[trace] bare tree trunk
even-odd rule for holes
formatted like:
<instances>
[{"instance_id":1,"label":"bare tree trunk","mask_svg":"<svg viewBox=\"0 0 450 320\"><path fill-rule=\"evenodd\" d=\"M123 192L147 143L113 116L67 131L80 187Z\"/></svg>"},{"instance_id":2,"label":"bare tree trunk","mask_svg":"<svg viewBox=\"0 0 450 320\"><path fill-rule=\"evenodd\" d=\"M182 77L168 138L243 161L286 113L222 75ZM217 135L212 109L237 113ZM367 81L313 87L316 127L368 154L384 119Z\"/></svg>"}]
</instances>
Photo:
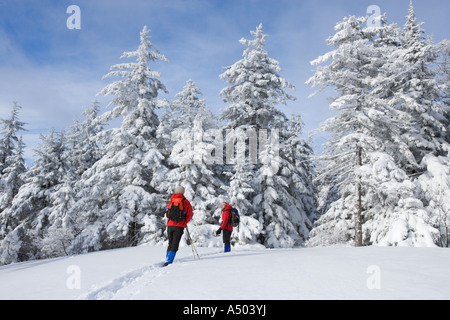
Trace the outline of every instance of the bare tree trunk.
<instances>
[{"instance_id":1,"label":"bare tree trunk","mask_svg":"<svg viewBox=\"0 0 450 320\"><path fill-rule=\"evenodd\" d=\"M137 246L138 242L138 238L140 230L140 226L141 227L137 221L137 219L138 213L136 207L133 214L133 219L129 224L128 238L128 242L127 246Z\"/></svg>"},{"instance_id":2,"label":"bare tree trunk","mask_svg":"<svg viewBox=\"0 0 450 320\"><path fill-rule=\"evenodd\" d=\"M363 245L362 242L362 202L361 204L362 196L362 192L361 177L359 177L359 180L357 188L358 198L357 205L357 209L355 217L355 246L359 247ZM358 146L357 156L358 166L361 167L362 165L362 150L361 146Z\"/></svg>"},{"instance_id":3,"label":"bare tree trunk","mask_svg":"<svg viewBox=\"0 0 450 320\"><path fill-rule=\"evenodd\" d=\"M445 227L446 237L446 247L449 247L449 233L448 226Z\"/></svg>"}]
</instances>

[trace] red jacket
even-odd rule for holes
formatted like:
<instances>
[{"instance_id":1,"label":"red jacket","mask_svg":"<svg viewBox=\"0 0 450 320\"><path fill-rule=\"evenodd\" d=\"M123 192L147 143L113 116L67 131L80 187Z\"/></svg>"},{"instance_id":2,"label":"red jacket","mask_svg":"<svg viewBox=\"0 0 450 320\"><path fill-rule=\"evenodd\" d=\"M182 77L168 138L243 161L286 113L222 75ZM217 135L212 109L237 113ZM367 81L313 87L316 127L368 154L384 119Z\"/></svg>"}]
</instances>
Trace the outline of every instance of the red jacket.
<instances>
[{"instance_id":1,"label":"red jacket","mask_svg":"<svg viewBox=\"0 0 450 320\"><path fill-rule=\"evenodd\" d=\"M231 224L231 214L229 210L233 208L232 207L229 203L225 208L226 209L222 209L223 212L222 217L222 221L223 221L220 228L224 230L227 229L225 230L233 231L233 227Z\"/></svg>"},{"instance_id":2,"label":"red jacket","mask_svg":"<svg viewBox=\"0 0 450 320\"><path fill-rule=\"evenodd\" d=\"M192 207L190 203L182 194L174 193L172 196L171 200L174 198L184 198L182 204L183 204L183 208L186 214L186 216L185 220L178 222L177 222L170 220L167 221L167 226L176 226L185 228L187 227L187 223L192 219L193 213Z\"/></svg>"}]
</instances>

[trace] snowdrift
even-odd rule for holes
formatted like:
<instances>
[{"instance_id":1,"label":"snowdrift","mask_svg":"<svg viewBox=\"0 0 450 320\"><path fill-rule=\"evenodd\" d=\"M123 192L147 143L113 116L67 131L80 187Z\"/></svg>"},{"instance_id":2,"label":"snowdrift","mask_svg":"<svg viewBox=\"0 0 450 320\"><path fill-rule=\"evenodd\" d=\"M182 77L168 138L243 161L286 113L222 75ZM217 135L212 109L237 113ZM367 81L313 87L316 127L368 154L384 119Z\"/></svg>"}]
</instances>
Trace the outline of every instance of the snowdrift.
<instances>
[{"instance_id":1,"label":"snowdrift","mask_svg":"<svg viewBox=\"0 0 450 320\"><path fill-rule=\"evenodd\" d=\"M450 255L448 249L436 248L386 247L324 247L293 249L234 248L231 253L224 254L217 248L197 248L202 259L194 260L190 247L181 247L174 264L161 269L165 250L164 246L141 246L97 252L76 256L12 264L0 267L0 299L117 299L246 300L337 299L450 299Z\"/></svg>"}]
</instances>

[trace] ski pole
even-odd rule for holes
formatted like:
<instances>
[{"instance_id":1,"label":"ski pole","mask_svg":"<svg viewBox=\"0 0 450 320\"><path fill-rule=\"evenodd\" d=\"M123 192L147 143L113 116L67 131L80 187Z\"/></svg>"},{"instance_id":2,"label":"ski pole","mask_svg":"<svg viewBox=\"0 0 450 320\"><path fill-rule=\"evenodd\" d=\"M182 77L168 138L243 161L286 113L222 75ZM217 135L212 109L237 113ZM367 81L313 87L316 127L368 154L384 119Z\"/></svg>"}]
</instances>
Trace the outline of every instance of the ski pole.
<instances>
[{"instance_id":1,"label":"ski pole","mask_svg":"<svg viewBox=\"0 0 450 320\"><path fill-rule=\"evenodd\" d=\"M191 237L188 229L186 227L188 235L192 250L193 250L193 255L195 250L195 254L196 254L198 259L200 259L199 255L197 251L193 241ZM194 254L194 258L195 260L195 256Z\"/></svg>"},{"instance_id":2,"label":"ski pole","mask_svg":"<svg viewBox=\"0 0 450 320\"><path fill-rule=\"evenodd\" d=\"M188 240L191 247L191 251L192 249L194 259L195 259L195 255L194 251L193 242L190 236L190 234L188 228L186 227L187 234L188 236Z\"/></svg>"},{"instance_id":3,"label":"ski pole","mask_svg":"<svg viewBox=\"0 0 450 320\"><path fill-rule=\"evenodd\" d=\"M191 237L187 226L186 225L186 229L188 237L191 247L193 253L194 259L196 258L195 255L196 254L198 259L200 259L200 258L196 249L193 242ZM194 252L195 250L195 254Z\"/></svg>"}]
</instances>

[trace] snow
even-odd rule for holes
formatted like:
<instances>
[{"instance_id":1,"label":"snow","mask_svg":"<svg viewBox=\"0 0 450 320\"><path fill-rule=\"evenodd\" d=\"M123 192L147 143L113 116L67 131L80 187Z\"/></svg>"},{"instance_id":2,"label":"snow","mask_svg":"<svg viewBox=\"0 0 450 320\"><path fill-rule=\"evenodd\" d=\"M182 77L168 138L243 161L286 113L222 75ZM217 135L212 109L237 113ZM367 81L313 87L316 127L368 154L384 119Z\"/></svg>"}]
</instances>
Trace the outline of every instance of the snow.
<instances>
[{"instance_id":1,"label":"snow","mask_svg":"<svg viewBox=\"0 0 450 320\"><path fill-rule=\"evenodd\" d=\"M231 253L224 254L217 248L196 247L202 259L194 260L190 246L181 246L173 264L165 268L160 268L165 254L165 246L142 246L109 250L73 256L11 264L0 267L0 299L117 299L238 300L345 299L450 299L450 253L444 248L386 247L344 247L340 246L288 249L266 249L259 247L233 247Z\"/></svg>"}]
</instances>

